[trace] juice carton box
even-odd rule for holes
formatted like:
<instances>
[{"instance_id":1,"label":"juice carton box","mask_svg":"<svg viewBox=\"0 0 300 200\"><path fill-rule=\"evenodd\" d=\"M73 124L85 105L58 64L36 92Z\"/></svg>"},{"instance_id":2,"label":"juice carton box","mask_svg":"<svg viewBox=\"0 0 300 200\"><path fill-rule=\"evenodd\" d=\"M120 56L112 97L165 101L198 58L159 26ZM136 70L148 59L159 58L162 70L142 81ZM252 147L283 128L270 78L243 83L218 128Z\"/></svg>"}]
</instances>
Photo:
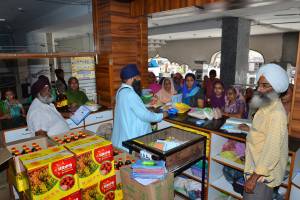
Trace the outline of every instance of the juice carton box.
<instances>
[{"instance_id":1,"label":"juice carton box","mask_svg":"<svg viewBox=\"0 0 300 200\"><path fill-rule=\"evenodd\" d=\"M115 192L115 195L116 199L123 199L122 183L121 178L120 172L120 168L124 167L129 166L137 160L138 160L138 158L131 154L127 154L129 153L121 149L114 147L114 153L115 171L117 188ZM120 161L122 164L123 162L123 166L119 166Z\"/></svg>"},{"instance_id":2,"label":"juice carton box","mask_svg":"<svg viewBox=\"0 0 300 200\"><path fill-rule=\"evenodd\" d=\"M25 154L31 153L33 150L34 152L46 149L49 147L55 146L55 143L54 143L46 137L40 136L34 136L36 137L28 138L8 143L6 145L7 150L11 153L13 157L10 161L9 165L12 166L14 171L17 175L25 171L25 170L19 159Z\"/></svg>"},{"instance_id":3,"label":"juice carton box","mask_svg":"<svg viewBox=\"0 0 300 200\"><path fill-rule=\"evenodd\" d=\"M9 165L7 172L7 177L8 183L12 184L16 189L18 192L22 192L27 190L29 187L26 172L24 171L20 173L16 173L14 170L12 165Z\"/></svg>"},{"instance_id":4,"label":"juice carton box","mask_svg":"<svg viewBox=\"0 0 300 200\"><path fill-rule=\"evenodd\" d=\"M81 140L85 138L90 137L95 135L96 134L88 130L83 129L79 129L77 130L72 130L58 135L52 136L50 138L55 144L59 145L63 145L74 142L80 140Z\"/></svg>"},{"instance_id":5,"label":"juice carton box","mask_svg":"<svg viewBox=\"0 0 300 200\"><path fill-rule=\"evenodd\" d=\"M84 188L95 184L101 179L115 175L114 167L113 150L111 142L104 139L104 138L97 136L92 136L66 145L64 146L76 156L77 164L77 172L79 179L79 187Z\"/></svg>"},{"instance_id":6,"label":"juice carton box","mask_svg":"<svg viewBox=\"0 0 300 200\"><path fill-rule=\"evenodd\" d=\"M30 199L37 200L45 200L60 199L66 196L70 195L79 190L78 183L78 177L76 173L76 160L73 154L61 146L59 146L24 155L20 159L25 169L29 185L29 188L26 192Z\"/></svg>"},{"instance_id":7,"label":"juice carton box","mask_svg":"<svg viewBox=\"0 0 300 200\"><path fill-rule=\"evenodd\" d=\"M114 175L115 176L108 177L99 181L95 184L81 190L82 194L82 200L117 200L122 199L117 197L115 192L116 190L116 176Z\"/></svg>"},{"instance_id":8,"label":"juice carton box","mask_svg":"<svg viewBox=\"0 0 300 200\"><path fill-rule=\"evenodd\" d=\"M80 190L72 194L62 198L62 199L59 200L82 200L81 190L80 192Z\"/></svg>"}]
</instances>

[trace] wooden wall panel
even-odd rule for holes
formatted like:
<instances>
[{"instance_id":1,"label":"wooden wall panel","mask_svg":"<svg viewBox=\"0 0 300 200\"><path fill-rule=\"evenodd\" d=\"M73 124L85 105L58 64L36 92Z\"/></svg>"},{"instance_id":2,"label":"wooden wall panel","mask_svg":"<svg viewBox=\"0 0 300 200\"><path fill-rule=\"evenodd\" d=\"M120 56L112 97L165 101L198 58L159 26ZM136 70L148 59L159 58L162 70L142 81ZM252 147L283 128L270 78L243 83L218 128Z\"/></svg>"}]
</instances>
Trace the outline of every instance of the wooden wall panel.
<instances>
[{"instance_id":1,"label":"wooden wall panel","mask_svg":"<svg viewBox=\"0 0 300 200\"><path fill-rule=\"evenodd\" d=\"M290 135L300 138L300 38L299 36L298 45L297 55L296 68L296 73L294 89L293 94L292 107L289 122L289 131ZM299 35L300 37L300 32Z\"/></svg>"},{"instance_id":2,"label":"wooden wall panel","mask_svg":"<svg viewBox=\"0 0 300 200\"><path fill-rule=\"evenodd\" d=\"M114 106L115 92L121 86L120 71L123 66L130 63L134 63L137 64L141 72L142 78L146 76L143 74L147 72L147 53L148 49L147 28L147 20L146 16L142 17L133 17L130 12L131 8L131 3L123 3L113 0L94 0L93 4L94 20L94 27L96 26L94 34L96 35L95 40L96 50L99 55L99 61L96 65L96 76L97 92L100 97L100 103L105 106L112 107Z\"/></svg>"}]
</instances>

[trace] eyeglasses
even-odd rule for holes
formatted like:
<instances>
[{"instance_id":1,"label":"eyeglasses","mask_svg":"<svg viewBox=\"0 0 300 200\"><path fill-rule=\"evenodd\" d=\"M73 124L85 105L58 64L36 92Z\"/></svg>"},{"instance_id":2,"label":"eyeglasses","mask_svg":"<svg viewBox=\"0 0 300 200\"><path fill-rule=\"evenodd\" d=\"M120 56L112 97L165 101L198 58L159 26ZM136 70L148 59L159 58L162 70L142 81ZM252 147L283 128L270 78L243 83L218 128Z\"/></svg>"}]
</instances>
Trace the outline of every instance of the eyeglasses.
<instances>
[{"instance_id":1,"label":"eyeglasses","mask_svg":"<svg viewBox=\"0 0 300 200\"><path fill-rule=\"evenodd\" d=\"M257 83L256 87L257 85L257 88L261 88L266 89L273 87L268 83L264 82L265 83Z\"/></svg>"}]
</instances>

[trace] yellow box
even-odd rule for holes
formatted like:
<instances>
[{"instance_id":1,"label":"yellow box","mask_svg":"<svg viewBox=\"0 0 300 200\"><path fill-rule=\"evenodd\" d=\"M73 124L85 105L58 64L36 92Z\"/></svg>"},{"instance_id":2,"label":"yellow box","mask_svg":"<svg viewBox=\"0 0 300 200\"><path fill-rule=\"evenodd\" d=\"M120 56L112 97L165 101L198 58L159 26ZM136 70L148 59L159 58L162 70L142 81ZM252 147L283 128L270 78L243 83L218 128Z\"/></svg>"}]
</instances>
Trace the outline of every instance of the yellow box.
<instances>
[{"instance_id":1,"label":"yellow box","mask_svg":"<svg viewBox=\"0 0 300 200\"><path fill-rule=\"evenodd\" d=\"M76 192L79 190L78 181L78 177L76 173L76 160L73 154L61 146L57 147L54 147L22 156L20 159L25 169L29 185L29 189L25 192L34 200L45 200L60 199Z\"/></svg>"},{"instance_id":2,"label":"yellow box","mask_svg":"<svg viewBox=\"0 0 300 200\"><path fill-rule=\"evenodd\" d=\"M115 190L117 189L116 182L116 176L114 175L115 176L108 177L99 181L95 184L88 187L84 188L81 190L82 194L82 200L100 199L111 200L122 200L124 196L120 196L120 190Z\"/></svg>"},{"instance_id":3,"label":"yellow box","mask_svg":"<svg viewBox=\"0 0 300 200\"><path fill-rule=\"evenodd\" d=\"M25 172L17 173L15 173L15 172L12 165L10 165L7 172L8 172L8 183L12 184L16 188L18 192L22 192L28 189L29 187L27 177Z\"/></svg>"},{"instance_id":4,"label":"yellow box","mask_svg":"<svg viewBox=\"0 0 300 200\"><path fill-rule=\"evenodd\" d=\"M50 140L54 143L58 145L64 145L84 139L88 137L95 136L95 135L96 134L91 131L84 129L76 129L78 130L73 130L57 135L50 137ZM68 139L70 140L67 144L66 140ZM84 138L81 136L84 135ZM76 141L75 139L76 136Z\"/></svg>"},{"instance_id":5,"label":"yellow box","mask_svg":"<svg viewBox=\"0 0 300 200\"><path fill-rule=\"evenodd\" d=\"M112 143L99 136L92 136L66 145L64 146L76 156L77 164L77 172L79 179L79 188L85 188L91 186L97 183L100 179L104 179L111 176L115 175L113 155L113 150Z\"/></svg>"}]
</instances>

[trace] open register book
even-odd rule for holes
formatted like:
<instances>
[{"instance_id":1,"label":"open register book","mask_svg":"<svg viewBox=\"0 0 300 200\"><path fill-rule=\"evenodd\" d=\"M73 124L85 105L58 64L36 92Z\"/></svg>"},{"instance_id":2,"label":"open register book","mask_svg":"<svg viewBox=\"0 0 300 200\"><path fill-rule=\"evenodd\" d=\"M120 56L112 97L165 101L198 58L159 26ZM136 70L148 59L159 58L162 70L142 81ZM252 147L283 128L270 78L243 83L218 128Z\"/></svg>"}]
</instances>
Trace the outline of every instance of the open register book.
<instances>
[{"instance_id":1,"label":"open register book","mask_svg":"<svg viewBox=\"0 0 300 200\"><path fill-rule=\"evenodd\" d=\"M247 133L249 132L242 131L237 127L241 124L247 124L250 128L252 125L252 121L248 119L231 118L228 118L225 123L220 129L222 129L227 131L231 133Z\"/></svg>"}]
</instances>

